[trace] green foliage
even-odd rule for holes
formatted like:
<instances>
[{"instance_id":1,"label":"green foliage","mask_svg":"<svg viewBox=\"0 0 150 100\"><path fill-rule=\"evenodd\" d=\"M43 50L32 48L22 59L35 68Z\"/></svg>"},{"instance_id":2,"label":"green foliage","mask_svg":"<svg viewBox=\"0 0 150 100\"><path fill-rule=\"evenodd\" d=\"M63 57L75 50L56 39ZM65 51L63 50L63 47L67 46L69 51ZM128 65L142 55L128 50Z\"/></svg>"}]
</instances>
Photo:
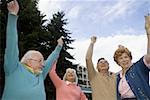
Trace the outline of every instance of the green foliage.
<instances>
[{"instance_id":1,"label":"green foliage","mask_svg":"<svg viewBox=\"0 0 150 100\"><path fill-rule=\"evenodd\" d=\"M19 39L20 51L21 51L20 55L20 59L24 54L24 53L30 49L33 49L38 50L38 48L41 44L39 40L40 35L42 35L44 27L43 24L46 20L44 20L42 19L46 16L45 15L41 15L39 9L38 11L36 4L37 6L37 1L35 0L21 0L19 1L20 7L19 17L18 21L19 25L18 24Z\"/></svg>"}]
</instances>

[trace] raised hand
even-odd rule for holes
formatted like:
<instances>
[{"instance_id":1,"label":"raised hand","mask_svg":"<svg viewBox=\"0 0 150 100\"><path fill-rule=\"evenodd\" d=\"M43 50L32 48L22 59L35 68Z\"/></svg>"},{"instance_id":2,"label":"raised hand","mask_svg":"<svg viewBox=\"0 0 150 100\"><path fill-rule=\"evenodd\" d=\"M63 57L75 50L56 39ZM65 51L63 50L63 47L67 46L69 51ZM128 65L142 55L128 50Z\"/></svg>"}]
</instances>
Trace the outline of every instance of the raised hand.
<instances>
[{"instance_id":1,"label":"raised hand","mask_svg":"<svg viewBox=\"0 0 150 100\"><path fill-rule=\"evenodd\" d=\"M122 45L118 45L118 48L126 48Z\"/></svg>"},{"instance_id":2,"label":"raised hand","mask_svg":"<svg viewBox=\"0 0 150 100\"><path fill-rule=\"evenodd\" d=\"M148 35L150 35L150 15L146 15L148 16L145 16L145 28Z\"/></svg>"},{"instance_id":3,"label":"raised hand","mask_svg":"<svg viewBox=\"0 0 150 100\"><path fill-rule=\"evenodd\" d=\"M92 36L91 39L91 43L93 43L93 45L96 41L97 37L96 36Z\"/></svg>"},{"instance_id":4,"label":"raised hand","mask_svg":"<svg viewBox=\"0 0 150 100\"><path fill-rule=\"evenodd\" d=\"M65 43L63 41L63 37L61 37L57 40L58 44L59 45L63 45Z\"/></svg>"},{"instance_id":5,"label":"raised hand","mask_svg":"<svg viewBox=\"0 0 150 100\"><path fill-rule=\"evenodd\" d=\"M19 10L19 5L17 1L18 0L14 0L8 3L7 4L7 8L9 12L15 15L17 15Z\"/></svg>"}]
</instances>

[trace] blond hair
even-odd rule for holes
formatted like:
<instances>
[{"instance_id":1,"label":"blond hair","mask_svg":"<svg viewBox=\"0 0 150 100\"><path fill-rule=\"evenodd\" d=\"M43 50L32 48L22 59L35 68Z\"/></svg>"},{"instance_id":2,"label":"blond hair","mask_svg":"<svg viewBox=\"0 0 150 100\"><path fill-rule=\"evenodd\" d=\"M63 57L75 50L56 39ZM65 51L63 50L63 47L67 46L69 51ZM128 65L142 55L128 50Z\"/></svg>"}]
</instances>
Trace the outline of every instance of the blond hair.
<instances>
[{"instance_id":1,"label":"blond hair","mask_svg":"<svg viewBox=\"0 0 150 100\"><path fill-rule=\"evenodd\" d=\"M74 71L73 72L75 76L75 81L76 85L78 82L78 78L76 72L76 70L71 68L67 68L66 70L66 74L65 72L63 79L65 81L67 81L66 77L68 72L70 71Z\"/></svg>"}]
</instances>

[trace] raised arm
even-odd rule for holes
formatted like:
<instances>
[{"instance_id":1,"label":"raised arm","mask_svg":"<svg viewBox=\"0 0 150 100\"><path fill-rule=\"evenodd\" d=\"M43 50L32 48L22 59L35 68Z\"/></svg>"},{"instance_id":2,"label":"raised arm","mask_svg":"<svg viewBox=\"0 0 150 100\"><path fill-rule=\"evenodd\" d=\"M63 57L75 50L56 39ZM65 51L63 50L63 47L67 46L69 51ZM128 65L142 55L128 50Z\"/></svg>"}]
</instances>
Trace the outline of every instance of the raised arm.
<instances>
[{"instance_id":1,"label":"raised arm","mask_svg":"<svg viewBox=\"0 0 150 100\"><path fill-rule=\"evenodd\" d=\"M44 79L45 79L49 71L52 66L52 65L58 58L63 45L63 41L62 38L60 38L57 40L58 44L57 47L55 49L49 56L45 62L45 65L43 66L45 66L43 70L43 75Z\"/></svg>"},{"instance_id":2,"label":"raised arm","mask_svg":"<svg viewBox=\"0 0 150 100\"><path fill-rule=\"evenodd\" d=\"M145 26L147 38L147 54L145 55L145 59L146 63L150 69L150 15L147 16L145 16Z\"/></svg>"},{"instance_id":3,"label":"raised arm","mask_svg":"<svg viewBox=\"0 0 150 100\"><path fill-rule=\"evenodd\" d=\"M96 72L94 68L93 61L92 63L93 49L94 45L96 41L96 37L94 36L92 37L91 38L91 42L88 48L86 55L86 63L88 74L89 80L93 79L91 78L93 77L95 77L93 76L97 73Z\"/></svg>"},{"instance_id":4,"label":"raised arm","mask_svg":"<svg viewBox=\"0 0 150 100\"><path fill-rule=\"evenodd\" d=\"M55 87L59 87L61 85L62 81L58 75L57 76L56 69L56 63L58 62L55 62L52 66L51 70L49 72L49 77L50 77L52 81L55 86Z\"/></svg>"},{"instance_id":5,"label":"raised arm","mask_svg":"<svg viewBox=\"0 0 150 100\"><path fill-rule=\"evenodd\" d=\"M19 6L17 1L15 0L12 1L7 4L8 13L9 11L7 23L6 36L6 45L4 63L4 68L6 75L12 72L17 68L17 64L19 63L19 57L18 42L17 26L17 19L18 19L17 15L19 10Z\"/></svg>"}]
</instances>

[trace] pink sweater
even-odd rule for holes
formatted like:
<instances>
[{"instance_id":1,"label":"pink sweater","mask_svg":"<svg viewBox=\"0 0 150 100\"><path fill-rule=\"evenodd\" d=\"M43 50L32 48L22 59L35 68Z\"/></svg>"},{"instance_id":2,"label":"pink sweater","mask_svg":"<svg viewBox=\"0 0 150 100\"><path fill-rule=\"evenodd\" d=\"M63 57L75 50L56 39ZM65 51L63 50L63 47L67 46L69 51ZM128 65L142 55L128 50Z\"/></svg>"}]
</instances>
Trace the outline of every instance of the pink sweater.
<instances>
[{"instance_id":1,"label":"pink sweater","mask_svg":"<svg viewBox=\"0 0 150 100\"><path fill-rule=\"evenodd\" d=\"M85 95L82 91L80 87L73 83L66 84L68 83L66 82L65 81L60 79L60 78L56 73L55 68L56 70L56 62L52 67L52 68L49 73L49 75L56 89L56 100L87 100L87 99Z\"/></svg>"}]
</instances>

